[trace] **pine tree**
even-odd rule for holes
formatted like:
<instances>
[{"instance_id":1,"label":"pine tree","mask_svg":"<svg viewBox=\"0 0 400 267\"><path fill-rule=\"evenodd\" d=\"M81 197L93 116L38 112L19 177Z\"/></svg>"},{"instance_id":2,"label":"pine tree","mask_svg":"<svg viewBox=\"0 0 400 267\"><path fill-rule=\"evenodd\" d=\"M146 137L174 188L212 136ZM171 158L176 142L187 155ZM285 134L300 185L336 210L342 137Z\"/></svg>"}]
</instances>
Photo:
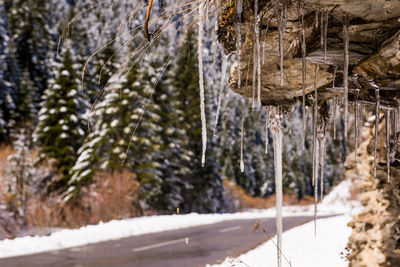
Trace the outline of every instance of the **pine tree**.
<instances>
[{"instance_id":1,"label":"pine tree","mask_svg":"<svg viewBox=\"0 0 400 267\"><path fill-rule=\"evenodd\" d=\"M18 76L15 72L19 69L15 66L15 62L12 43L10 43L9 39L9 26L4 5L3 2L0 2L0 142L6 140L8 136L10 127L10 120L14 114L15 108L15 89L17 85Z\"/></svg>"},{"instance_id":2,"label":"pine tree","mask_svg":"<svg viewBox=\"0 0 400 267\"><path fill-rule=\"evenodd\" d=\"M15 97L15 110L12 117L12 121L10 127L16 128L23 127L25 128L34 125L34 121L36 117L37 111L35 105L34 106L35 100L35 96L37 96L36 88L33 83L30 79L28 70L25 70L22 75L19 87Z\"/></svg>"},{"instance_id":3,"label":"pine tree","mask_svg":"<svg viewBox=\"0 0 400 267\"><path fill-rule=\"evenodd\" d=\"M136 174L141 186L141 199L147 204L151 206L159 194L160 175L159 170L159 165L154 161L155 155L159 149L159 125L160 117L153 111L158 108L148 97L153 85L151 81L156 73L151 67L149 59L144 58L140 71L134 68L121 76L116 75L109 80L101 100L95 107L92 118L94 125L92 130L84 145L80 148L78 160L72 170L71 186L67 194L70 195L78 190L80 185L90 181L97 170L115 171L124 168Z\"/></svg>"},{"instance_id":4,"label":"pine tree","mask_svg":"<svg viewBox=\"0 0 400 267\"><path fill-rule=\"evenodd\" d=\"M54 48L54 44L49 27L51 16L51 2L44 0L16 0L11 2L8 11L8 19L10 24L11 38L11 42L15 45L18 64L20 68L28 70L30 78L41 94L47 87L47 80L49 76L48 61L49 52Z\"/></svg>"},{"instance_id":5,"label":"pine tree","mask_svg":"<svg viewBox=\"0 0 400 267\"><path fill-rule=\"evenodd\" d=\"M80 78L76 76L77 68L68 43L66 43L62 52L63 57L60 63L54 63L54 78L49 80L49 87L45 92L39 115L39 122L36 131L36 138L40 153L41 160L47 159L51 160L55 168L62 176L59 186L64 186L68 178L70 169L76 161L78 148L81 146L85 134L86 124L84 114L87 107L78 90Z\"/></svg>"}]
</instances>

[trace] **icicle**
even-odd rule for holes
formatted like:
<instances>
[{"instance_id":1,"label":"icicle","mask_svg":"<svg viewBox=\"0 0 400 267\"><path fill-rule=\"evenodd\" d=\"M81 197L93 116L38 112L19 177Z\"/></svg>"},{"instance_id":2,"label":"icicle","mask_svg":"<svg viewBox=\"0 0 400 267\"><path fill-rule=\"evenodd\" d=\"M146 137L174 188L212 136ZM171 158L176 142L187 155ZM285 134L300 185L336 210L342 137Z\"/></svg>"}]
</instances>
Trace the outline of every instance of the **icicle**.
<instances>
[{"instance_id":1,"label":"icicle","mask_svg":"<svg viewBox=\"0 0 400 267\"><path fill-rule=\"evenodd\" d=\"M237 51L238 71L238 89L242 88L241 87L241 76L240 72L241 54L241 25L242 5L242 1L244 0L237 0L236 3L236 28L237 26L236 32L236 36L237 42L236 47Z\"/></svg>"},{"instance_id":2,"label":"icicle","mask_svg":"<svg viewBox=\"0 0 400 267\"><path fill-rule=\"evenodd\" d=\"M226 73L228 57L227 55L224 55L221 71L221 78L219 92L219 96L218 103L215 120L214 127L214 135L216 132L216 130L219 118L220 111L221 107L222 99L222 95L225 84L226 77Z\"/></svg>"},{"instance_id":3,"label":"icicle","mask_svg":"<svg viewBox=\"0 0 400 267\"><path fill-rule=\"evenodd\" d=\"M319 153L320 159L320 191L321 197L320 195L321 200L323 199L324 187L324 173L325 155L325 133L323 133L323 137L321 138L320 139L320 155Z\"/></svg>"},{"instance_id":4,"label":"icicle","mask_svg":"<svg viewBox=\"0 0 400 267\"><path fill-rule=\"evenodd\" d=\"M358 137L359 133L358 129L359 125L359 110L358 105L359 89L357 89L356 94L356 98L354 106L355 110L354 113L355 111L355 150L354 148L355 154L355 161L357 164L357 160L358 142Z\"/></svg>"},{"instance_id":5,"label":"icicle","mask_svg":"<svg viewBox=\"0 0 400 267\"><path fill-rule=\"evenodd\" d=\"M314 94L313 113L313 176L312 178L313 186L317 187L317 172L314 170L318 169L318 165L316 165L317 144L317 140L318 114L318 92L317 88L318 84L318 78L319 64L316 64L315 67L314 86L314 90L315 96Z\"/></svg>"},{"instance_id":6,"label":"icicle","mask_svg":"<svg viewBox=\"0 0 400 267\"><path fill-rule=\"evenodd\" d=\"M337 111L338 101L336 97L335 97L333 101L334 101L333 114L333 137L335 141L336 139L336 135L337 115Z\"/></svg>"},{"instance_id":7,"label":"icicle","mask_svg":"<svg viewBox=\"0 0 400 267\"><path fill-rule=\"evenodd\" d=\"M265 62L265 57L266 43L264 40L262 43L262 63L264 66Z\"/></svg>"},{"instance_id":8,"label":"icicle","mask_svg":"<svg viewBox=\"0 0 400 267\"><path fill-rule=\"evenodd\" d=\"M359 105L360 105L359 113L360 121L359 126L360 124L360 129L359 131L361 136L363 124L363 115L364 111L363 113L364 108L363 104L360 103Z\"/></svg>"},{"instance_id":9,"label":"icicle","mask_svg":"<svg viewBox=\"0 0 400 267\"><path fill-rule=\"evenodd\" d=\"M209 0L206 0L206 6L205 10L206 8L205 12L206 10L205 17L205 21L206 27L209 20Z\"/></svg>"},{"instance_id":10,"label":"icicle","mask_svg":"<svg viewBox=\"0 0 400 267\"><path fill-rule=\"evenodd\" d=\"M325 12L326 11L322 10L320 18L321 22L320 20L320 40L321 48L325 47L324 46L324 25L325 17L324 19L325 13Z\"/></svg>"},{"instance_id":11,"label":"icicle","mask_svg":"<svg viewBox=\"0 0 400 267\"><path fill-rule=\"evenodd\" d=\"M276 218L277 240L277 251L278 267L281 267L282 262L282 229L283 231L282 222L282 115L279 110L279 107L271 107L270 114L270 127L272 134L273 139L274 157L275 180L276 202Z\"/></svg>"},{"instance_id":12,"label":"icicle","mask_svg":"<svg viewBox=\"0 0 400 267\"><path fill-rule=\"evenodd\" d=\"M388 108L385 113L386 132L386 147L387 165L387 181L389 184L390 180L390 111Z\"/></svg>"},{"instance_id":13,"label":"icicle","mask_svg":"<svg viewBox=\"0 0 400 267\"><path fill-rule=\"evenodd\" d=\"M306 39L305 32L304 9L302 6L301 14L302 34L302 41L301 45L302 53L302 100L303 124L303 128L304 138L305 140L306 130L306 107L305 103L306 87Z\"/></svg>"},{"instance_id":14,"label":"icicle","mask_svg":"<svg viewBox=\"0 0 400 267\"><path fill-rule=\"evenodd\" d=\"M337 111L338 101L336 96L334 99L334 105L333 118L334 136L333 135L334 140L336 140L336 136L337 118ZM332 84L332 90L334 90L335 84L335 80L336 76L337 66L335 66L333 75Z\"/></svg>"},{"instance_id":15,"label":"icicle","mask_svg":"<svg viewBox=\"0 0 400 267\"><path fill-rule=\"evenodd\" d=\"M257 58L256 52L256 48L257 47L253 46L253 69L252 86L252 108L254 111L255 105L255 96L256 86L257 70L257 66L256 68L257 61L256 56Z\"/></svg>"},{"instance_id":16,"label":"icicle","mask_svg":"<svg viewBox=\"0 0 400 267\"><path fill-rule=\"evenodd\" d=\"M396 138L398 130L398 125L399 113L399 109L395 109L394 112L395 112L394 115L394 135L395 141L397 141Z\"/></svg>"},{"instance_id":17,"label":"icicle","mask_svg":"<svg viewBox=\"0 0 400 267\"><path fill-rule=\"evenodd\" d=\"M266 113L265 130L265 154L268 154L268 149L269 141L268 137L269 121L269 107L267 106L265 107Z\"/></svg>"},{"instance_id":18,"label":"icicle","mask_svg":"<svg viewBox=\"0 0 400 267\"><path fill-rule=\"evenodd\" d=\"M316 9L315 14L314 22L315 28L318 28L319 24L318 26L319 20L319 13Z\"/></svg>"},{"instance_id":19,"label":"icicle","mask_svg":"<svg viewBox=\"0 0 400 267\"><path fill-rule=\"evenodd\" d=\"M286 13L284 0L282 0L280 8L281 8L280 13L278 20L279 36L279 45L280 65L280 86L283 86L283 67L284 47L284 34L286 22L286 17L285 19Z\"/></svg>"},{"instance_id":20,"label":"icicle","mask_svg":"<svg viewBox=\"0 0 400 267\"><path fill-rule=\"evenodd\" d=\"M201 162L203 167L205 163L205 156L207 144L207 131L206 126L205 103L204 83L203 64L203 56L202 52L203 48L202 40L204 23L204 3L205 2L201 3L199 8L198 37L198 51L199 77L200 99L201 118L202 128L202 157Z\"/></svg>"},{"instance_id":21,"label":"icicle","mask_svg":"<svg viewBox=\"0 0 400 267\"><path fill-rule=\"evenodd\" d=\"M347 139L348 129L348 79L349 59L349 46L348 25L348 18L346 15L346 17L343 24L344 42L344 58L343 77L344 97L345 97L344 108L345 109L344 114L344 129L345 143Z\"/></svg>"},{"instance_id":22,"label":"icicle","mask_svg":"<svg viewBox=\"0 0 400 267\"><path fill-rule=\"evenodd\" d=\"M376 178L376 168L377 164L376 159L377 155L378 137L379 120L380 102L379 88L375 88L376 107L375 112L375 126L374 145L374 178Z\"/></svg>"},{"instance_id":23,"label":"icicle","mask_svg":"<svg viewBox=\"0 0 400 267\"><path fill-rule=\"evenodd\" d=\"M242 113L241 130L241 145L240 164L240 168L241 172L244 172L244 167L243 152L244 146L243 148L244 138L244 127L245 109L245 104L243 101L242 108Z\"/></svg>"},{"instance_id":24,"label":"icicle","mask_svg":"<svg viewBox=\"0 0 400 267\"><path fill-rule=\"evenodd\" d=\"M313 176L315 177L314 186L314 232L316 238L316 228L317 230L316 223L317 214L318 196L318 175L319 157L319 143L320 142L316 141L314 147L315 145L315 160L313 172Z\"/></svg>"},{"instance_id":25,"label":"icicle","mask_svg":"<svg viewBox=\"0 0 400 267\"><path fill-rule=\"evenodd\" d=\"M324 38L323 43L324 41L324 60L326 60L327 48L327 35L328 29L329 15L329 11L327 11L325 12L324 27Z\"/></svg>"},{"instance_id":26,"label":"icicle","mask_svg":"<svg viewBox=\"0 0 400 267\"><path fill-rule=\"evenodd\" d=\"M255 16L254 29L255 39L257 63L257 102L260 106L261 104L261 65L260 38L260 34L259 23L260 19L258 13L258 4L259 4L258 0L254 0L254 18Z\"/></svg>"}]
</instances>

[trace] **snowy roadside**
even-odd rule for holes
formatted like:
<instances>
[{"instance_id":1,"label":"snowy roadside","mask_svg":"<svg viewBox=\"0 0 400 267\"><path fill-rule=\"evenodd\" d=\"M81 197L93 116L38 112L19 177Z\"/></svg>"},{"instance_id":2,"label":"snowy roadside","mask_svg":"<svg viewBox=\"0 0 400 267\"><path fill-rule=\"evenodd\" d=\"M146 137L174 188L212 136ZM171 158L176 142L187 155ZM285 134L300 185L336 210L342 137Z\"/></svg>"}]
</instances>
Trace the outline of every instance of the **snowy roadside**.
<instances>
[{"instance_id":1,"label":"snowy roadside","mask_svg":"<svg viewBox=\"0 0 400 267\"><path fill-rule=\"evenodd\" d=\"M314 235L314 222L310 222L300 226L291 229L283 233L283 245L282 252L291 263L292 267L306 267L313 266L336 267L343 267L348 266L348 263L342 255L346 255L346 246L352 229L346 225L351 219L351 215L361 211L361 204L357 201L348 201L352 197L350 192L353 182L349 179L343 181L329 193L318 207L318 214L323 215L331 212L343 215L317 220L317 236ZM236 266L240 267L251 266L251 267L276 266L277 260L276 236L273 239L266 242L254 249L236 258L226 258L222 264L212 265L214 267L225 267ZM282 257L282 267L291 267L283 257ZM302 214L307 214L311 211L307 210ZM307 209L311 208L308 205Z\"/></svg>"},{"instance_id":2,"label":"snowy roadside","mask_svg":"<svg viewBox=\"0 0 400 267\"><path fill-rule=\"evenodd\" d=\"M344 215L323 219L317 219L317 238L314 237L314 223L310 222L287 231L283 233L283 245L282 252L291 263L293 267L308 267L313 266L336 267L343 267L348 266L348 262L341 256L341 253L346 254L345 248L348 241L348 238L351 232L351 228L347 227L347 223L352 218L348 215ZM235 266L242 267L249 266L253 267L276 266L277 260L276 236L273 241L269 240L255 249L241 255L237 259L228 258L221 264L211 266L215 267L228 267ZM282 267L291 267L284 258L282 258Z\"/></svg>"},{"instance_id":3,"label":"snowy roadside","mask_svg":"<svg viewBox=\"0 0 400 267\"><path fill-rule=\"evenodd\" d=\"M97 225L91 225L76 229L66 229L53 233L48 236L29 236L8 240L8 239L0 241L0 258L31 254L79 246L104 241L117 239L144 234L160 232L216 223L228 220L251 219L266 218L275 217L275 208L258 210L228 214L196 214L153 216L111 221L106 223L101 223ZM330 215L348 213L357 206L356 202L344 201L348 198L350 183L347 179L334 188L331 193L327 196L319 207L318 215ZM283 214L285 217L290 216L309 216L313 215L313 206L288 206L283 208Z\"/></svg>"}]
</instances>

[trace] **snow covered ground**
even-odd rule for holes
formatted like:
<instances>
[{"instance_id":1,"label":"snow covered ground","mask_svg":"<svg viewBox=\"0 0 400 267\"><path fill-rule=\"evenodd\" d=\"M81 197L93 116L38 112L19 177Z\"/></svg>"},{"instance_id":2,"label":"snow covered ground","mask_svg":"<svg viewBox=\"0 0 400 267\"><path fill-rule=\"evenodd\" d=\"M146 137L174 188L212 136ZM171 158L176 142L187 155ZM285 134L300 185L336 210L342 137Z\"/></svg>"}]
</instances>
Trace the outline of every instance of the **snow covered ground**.
<instances>
[{"instance_id":1,"label":"snow covered ground","mask_svg":"<svg viewBox=\"0 0 400 267\"><path fill-rule=\"evenodd\" d=\"M287 259L282 258L282 267L291 267L287 261L291 262L292 267L312 267L316 266L331 267L343 267L348 266L348 263L342 255L346 255L346 246L352 229L346 225L351 219L351 215L361 211L361 204L357 201L349 201L351 198L350 188L354 185L351 180L347 179L337 186L327 195L319 206L319 214L328 214L331 212L343 215L317 220L317 236L314 235L314 222L310 222L287 231L283 233L283 246L282 251ZM234 259L230 258L226 258L222 264L214 265L212 267L229 267L233 266L244 267L249 266L253 267L276 266L277 262L277 257L276 236L273 239L268 241L256 248ZM309 206L301 214L309 214L310 208Z\"/></svg>"},{"instance_id":2,"label":"snow covered ground","mask_svg":"<svg viewBox=\"0 0 400 267\"><path fill-rule=\"evenodd\" d=\"M343 267L348 266L348 262L339 253L346 254L345 248L352 229L346 226L351 217L349 215L345 215L330 218L317 220L317 238L314 237L314 223L310 222L301 226L294 228L283 233L283 253L291 263L293 267ZM277 262L277 257L276 238L273 238L274 244L271 240L248 252L235 259L227 258L221 265L213 265L213 267L229 267L233 266L244 267L248 266L255 267L276 266ZM290 266L283 257L281 266L286 267Z\"/></svg>"},{"instance_id":3,"label":"snow covered ground","mask_svg":"<svg viewBox=\"0 0 400 267\"><path fill-rule=\"evenodd\" d=\"M105 223L101 223L97 225L91 225L72 230L67 229L56 232L48 236L30 236L0 241L0 258L29 254L78 246L109 240L118 239L126 237L177 229L216 223L227 220L247 219L275 217L275 208L263 210L254 210L246 212L227 214L197 214L154 216L136 218L121 220L115 220ZM351 182L346 180L333 189L331 193L324 199L318 210L318 215L348 214L358 208L357 202L347 200L350 193L349 190ZM288 206L283 209L283 216L296 216L313 215L313 206ZM332 225L329 220L341 220L341 225L345 224L344 221L349 219L348 215L320 221L321 233L318 237L323 239L323 228L325 224ZM314 239L311 230L308 239L311 245ZM338 231L342 231L346 226L334 226ZM342 238L347 239L349 233L345 233ZM288 246L290 243L283 242ZM302 227L309 227L308 224ZM290 251L290 247L285 247ZM296 231L296 228L290 231ZM290 242L294 241L290 238Z\"/></svg>"}]
</instances>

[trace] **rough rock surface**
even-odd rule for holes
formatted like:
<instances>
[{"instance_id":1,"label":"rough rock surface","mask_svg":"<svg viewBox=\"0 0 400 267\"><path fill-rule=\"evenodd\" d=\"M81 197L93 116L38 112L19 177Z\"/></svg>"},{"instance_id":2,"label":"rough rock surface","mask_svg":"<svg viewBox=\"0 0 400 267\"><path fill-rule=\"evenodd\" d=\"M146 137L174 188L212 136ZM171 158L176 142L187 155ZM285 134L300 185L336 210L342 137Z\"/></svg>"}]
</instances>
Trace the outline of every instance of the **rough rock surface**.
<instances>
[{"instance_id":1,"label":"rough rock surface","mask_svg":"<svg viewBox=\"0 0 400 267\"><path fill-rule=\"evenodd\" d=\"M399 266L400 266L400 256L399 252L400 244L400 197L399 190L400 182L399 153L395 157L394 163L391 167L392 175L390 184L387 181L385 135L381 134L378 140L378 160L377 177L373 178L373 157L374 121L367 122L362 134L363 140L358 151L359 164L355 164L351 159L346 162L353 162L347 167L360 178L359 187L362 192L360 198L361 203L364 207L362 212L355 216L349 224L353 229L348 246L351 252L348 256L351 267ZM380 125L380 132L385 132L383 119Z\"/></svg>"},{"instance_id":2,"label":"rough rock surface","mask_svg":"<svg viewBox=\"0 0 400 267\"><path fill-rule=\"evenodd\" d=\"M333 1L304 0L305 30L307 49L307 76L306 83L307 93L313 92L315 62L320 64L320 70L318 74L318 90L325 92L322 97L329 98L341 92L344 54L343 45L343 22L347 15L349 20L349 44L350 62L349 75L350 101L354 98L352 89L360 89L360 99L368 101L374 101L373 85L377 85L384 91L381 97L383 101L392 101L394 97L400 98L400 52L399 48L400 28L400 1L369 0ZM266 42L265 55L265 61L261 68L262 103L282 105L283 101L287 104L294 102L296 98L302 95L301 33L302 29L300 15L299 1L285 1L287 8L287 22L284 34L284 85L280 87L279 38L275 3L280 1L270 1L260 0L260 40ZM241 22L242 44L242 56L240 64L242 87L238 89L237 64L233 65L231 70L230 87L238 93L248 97L252 95L253 49L255 41L254 26L253 0L244 0ZM236 48L235 25L236 25L234 0L231 5L226 6L221 15L218 32L220 41L225 48L227 53L234 52ZM327 57L325 60L321 42L321 13L328 11L327 46ZM331 90L334 68L338 70L335 81L336 90Z\"/></svg>"}]
</instances>

